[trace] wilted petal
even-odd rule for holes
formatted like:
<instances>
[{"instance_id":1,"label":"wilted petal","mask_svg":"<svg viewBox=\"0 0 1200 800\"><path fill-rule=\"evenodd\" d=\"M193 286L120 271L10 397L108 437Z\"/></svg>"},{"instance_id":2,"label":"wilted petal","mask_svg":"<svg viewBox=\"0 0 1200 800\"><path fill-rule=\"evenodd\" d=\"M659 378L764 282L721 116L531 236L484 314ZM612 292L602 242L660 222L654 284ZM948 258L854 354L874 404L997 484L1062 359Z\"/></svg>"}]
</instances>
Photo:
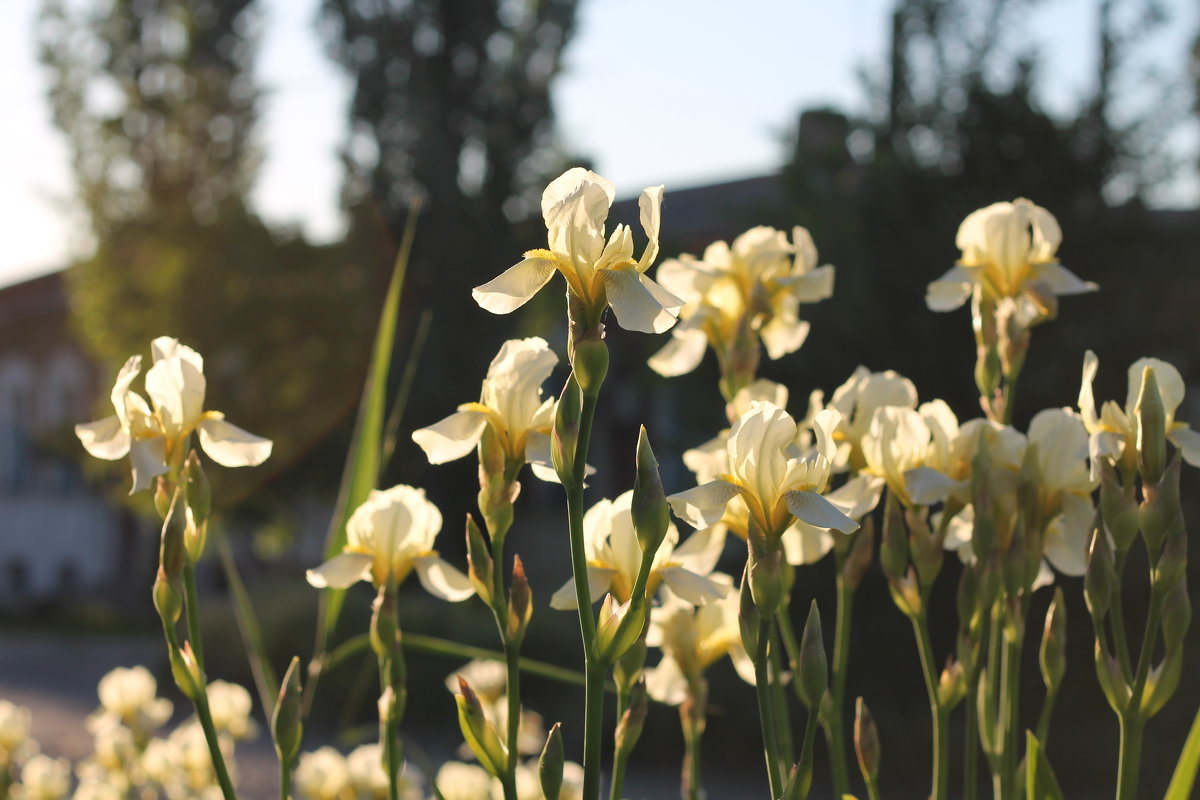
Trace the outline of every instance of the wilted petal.
<instances>
[{"instance_id":1,"label":"wilted petal","mask_svg":"<svg viewBox=\"0 0 1200 800\"><path fill-rule=\"evenodd\" d=\"M948 271L940 278L928 284L925 300L928 308L933 311L941 312L954 310L964 304L971 296L973 289L974 277L969 271L960 266L955 266ZM960 238L963 230L960 229Z\"/></svg>"},{"instance_id":2,"label":"wilted petal","mask_svg":"<svg viewBox=\"0 0 1200 800\"><path fill-rule=\"evenodd\" d=\"M833 537L826 528L818 528L801 521L795 521L783 534L781 540L788 563L793 565L810 564L815 563L825 556L834 545Z\"/></svg>"},{"instance_id":3,"label":"wilted petal","mask_svg":"<svg viewBox=\"0 0 1200 800\"><path fill-rule=\"evenodd\" d=\"M469 578L460 571L436 555L426 555L415 558L415 567L422 586L431 594L438 598L452 602L460 602L472 596L475 592Z\"/></svg>"},{"instance_id":4,"label":"wilted petal","mask_svg":"<svg viewBox=\"0 0 1200 800\"><path fill-rule=\"evenodd\" d=\"M198 428L200 444L205 453L220 465L228 467L256 466L264 462L271 455L273 444L271 440L252 434L228 422L214 412L210 412L210 416L201 423Z\"/></svg>"},{"instance_id":5,"label":"wilted petal","mask_svg":"<svg viewBox=\"0 0 1200 800\"><path fill-rule=\"evenodd\" d=\"M122 426L120 418L114 415L94 422L76 425L74 430L82 445L90 455L106 460L117 460L125 456L130 451L130 436Z\"/></svg>"},{"instance_id":6,"label":"wilted petal","mask_svg":"<svg viewBox=\"0 0 1200 800\"><path fill-rule=\"evenodd\" d=\"M682 599L694 605L704 605L722 599L728 592L730 588L682 567L677 566L664 568L660 572L664 582L673 593Z\"/></svg>"},{"instance_id":7,"label":"wilted petal","mask_svg":"<svg viewBox=\"0 0 1200 800\"><path fill-rule=\"evenodd\" d=\"M1034 265L1034 271L1035 279L1049 287L1055 295L1073 295L1097 291L1099 287L1096 283L1082 280L1056 261Z\"/></svg>"},{"instance_id":8,"label":"wilted petal","mask_svg":"<svg viewBox=\"0 0 1200 800\"><path fill-rule=\"evenodd\" d=\"M480 307L494 314L508 314L526 303L550 280L555 271L554 263L545 258L531 257L521 261L491 281L472 290L472 296Z\"/></svg>"},{"instance_id":9,"label":"wilted petal","mask_svg":"<svg viewBox=\"0 0 1200 800\"><path fill-rule=\"evenodd\" d=\"M790 491L785 494L787 508L798 519L820 528L834 529L846 533L851 533L860 527L859 523L847 516L825 497L814 491Z\"/></svg>"},{"instance_id":10,"label":"wilted petal","mask_svg":"<svg viewBox=\"0 0 1200 800\"><path fill-rule=\"evenodd\" d=\"M655 296L644 282L640 273L627 269L605 269L602 273L607 298L620 326L627 330L649 333L661 333L669 329L677 319ZM683 306L680 300L675 307Z\"/></svg>"},{"instance_id":11,"label":"wilted petal","mask_svg":"<svg viewBox=\"0 0 1200 800\"><path fill-rule=\"evenodd\" d=\"M591 603L594 603L602 598L610 589L614 570L607 568L588 565L588 585ZM557 610L577 610L577 602L575 582L573 576L551 596L550 607Z\"/></svg>"},{"instance_id":12,"label":"wilted petal","mask_svg":"<svg viewBox=\"0 0 1200 800\"><path fill-rule=\"evenodd\" d=\"M648 365L656 372L665 377L675 377L693 371L702 361L707 345L707 337L703 331L697 328L686 328L682 326L677 326L668 344L648 360Z\"/></svg>"},{"instance_id":13,"label":"wilted petal","mask_svg":"<svg viewBox=\"0 0 1200 800\"><path fill-rule=\"evenodd\" d=\"M306 578L311 585L317 588L345 589L360 580L369 580L373 558L369 554L353 552L343 552L316 568L306 571Z\"/></svg>"},{"instance_id":14,"label":"wilted petal","mask_svg":"<svg viewBox=\"0 0 1200 800\"><path fill-rule=\"evenodd\" d=\"M729 501L740 492L738 487L724 480L717 479L683 492L671 495L667 499L674 513L689 524L698 529L706 528L716 524L721 518Z\"/></svg>"},{"instance_id":15,"label":"wilted petal","mask_svg":"<svg viewBox=\"0 0 1200 800\"><path fill-rule=\"evenodd\" d=\"M169 471L165 463L166 443L162 436L144 439L134 439L131 444L129 452L131 461L133 484L130 494L150 487L154 478Z\"/></svg>"},{"instance_id":16,"label":"wilted petal","mask_svg":"<svg viewBox=\"0 0 1200 800\"><path fill-rule=\"evenodd\" d=\"M677 662L665 654L659 664L644 671L645 687L648 695L658 702L669 705L679 705L687 699L688 684Z\"/></svg>"},{"instance_id":17,"label":"wilted petal","mask_svg":"<svg viewBox=\"0 0 1200 800\"><path fill-rule=\"evenodd\" d=\"M487 424L487 415L480 411L459 411L430 426L412 432L412 439L423 449L430 464L442 464L466 456L474 450Z\"/></svg>"}]
</instances>

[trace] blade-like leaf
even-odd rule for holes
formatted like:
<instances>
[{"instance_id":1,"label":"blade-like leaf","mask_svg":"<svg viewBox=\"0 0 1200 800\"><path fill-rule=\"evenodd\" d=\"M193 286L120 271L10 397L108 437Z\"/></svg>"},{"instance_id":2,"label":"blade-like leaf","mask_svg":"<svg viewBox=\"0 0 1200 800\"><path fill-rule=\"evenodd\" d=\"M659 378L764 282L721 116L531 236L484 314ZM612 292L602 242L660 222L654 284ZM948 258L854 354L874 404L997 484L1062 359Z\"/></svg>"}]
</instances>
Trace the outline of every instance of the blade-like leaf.
<instances>
[{"instance_id":1,"label":"blade-like leaf","mask_svg":"<svg viewBox=\"0 0 1200 800\"><path fill-rule=\"evenodd\" d=\"M390 462L397 444L399 428L410 397L421 358L431 325L433 314L432 309L426 309L421 312L401 377L395 400L387 419L383 439L379 468L381 475Z\"/></svg>"},{"instance_id":2,"label":"blade-like leaf","mask_svg":"<svg viewBox=\"0 0 1200 800\"><path fill-rule=\"evenodd\" d=\"M1033 732L1029 731L1027 735L1026 762L1026 800L1064 800L1061 790L1043 750Z\"/></svg>"},{"instance_id":3,"label":"blade-like leaf","mask_svg":"<svg viewBox=\"0 0 1200 800\"><path fill-rule=\"evenodd\" d=\"M266 652L260 626L252 604L239 573L233 553L223 532L217 529L214 536L229 586L236 620L261 704L267 719L272 719L279 684Z\"/></svg>"},{"instance_id":4,"label":"blade-like leaf","mask_svg":"<svg viewBox=\"0 0 1200 800\"><path fill-rule=\"evenodd\" d=\"M1200 712L1198 712L1184 745L1170 784L1163 800L1187 800L1192 797L1192 792L1200 766Z\"/></svg>"},{"instance_id":5,"label":"blade-like leaf","mask_svg":"<svg viewBox=\"0 0 1200 800\"><path fill-rule=\"evenodd\" d=\"M354 431L343 474L337 503L326 543L326 559L341 552L346 542L346 523L353 512L376 487L380 465L388 376L392 358L400 300L405 280L419 209L414 205L410 209L403 237L382 308ZM325 643L336 627L345 597L344 589L324 589L322 593L319 617L318 644L313 658L323 656Z\"/></svg>"}]
</instances>

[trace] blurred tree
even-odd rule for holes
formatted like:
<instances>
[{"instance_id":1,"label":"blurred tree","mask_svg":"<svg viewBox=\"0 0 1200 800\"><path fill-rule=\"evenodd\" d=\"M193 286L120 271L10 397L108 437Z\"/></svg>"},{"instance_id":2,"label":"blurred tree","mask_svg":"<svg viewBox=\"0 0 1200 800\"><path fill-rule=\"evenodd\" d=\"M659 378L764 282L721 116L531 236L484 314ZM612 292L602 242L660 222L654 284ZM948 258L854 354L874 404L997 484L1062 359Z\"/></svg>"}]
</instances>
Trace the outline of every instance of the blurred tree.
<instances>
[{"instance_id":1,"label":"blurred tree","mask_svg":"<svg viewBox=\"0 0 1200 800\"><path fill-rule=\"evenodd\" d=\"M395 236L400 232L410 201L421 198L422 212L410 274L407 305L434 310L434 323L425 354L429 363L453 362L461 368L439 374L435 390L414 398L414 422L421 424L478 391L478 381L500 338L496 331L513 325L473 307L469 290L517 261L522 250L545 244L539 216L539 193L565 159L554 145L550 87L561 66L563 51L575 27L577 0L546 0L532 4L518 0L417 0L393 3L370 0L322 0L321 11L329 53L352 79L351 128L345 148L347 205L375 205ZM516 235L513 224L532 219L527 236ZM465 346L477 329L485 347Z\"/></svg>"},{"instance_id":2,"label":"blurred tree","mask_svg":"<svg viewBox=\"0 0 1200 800\"><path fill-rule=\"evenodd\" d=\"M258 15L254 0L110 0L80 8L66 0L44 0L38 30L42 60L48 71L54 122L67 138L79 202L94 250L72 266L68 276L81 337L97 356L114 366L133 353L145 353L153 336L175 335L205 355L211 407L226 410L245 427L276 440L275 471L283 469L351 408L361 377L387 256L383 237L353 236L347 245L313 247L294 231L268 229L248 205L259 156L253 144L259 94L253 75ZM365 214L351 221L354 230L371 229Z\"/></svg>"}]
</instances>

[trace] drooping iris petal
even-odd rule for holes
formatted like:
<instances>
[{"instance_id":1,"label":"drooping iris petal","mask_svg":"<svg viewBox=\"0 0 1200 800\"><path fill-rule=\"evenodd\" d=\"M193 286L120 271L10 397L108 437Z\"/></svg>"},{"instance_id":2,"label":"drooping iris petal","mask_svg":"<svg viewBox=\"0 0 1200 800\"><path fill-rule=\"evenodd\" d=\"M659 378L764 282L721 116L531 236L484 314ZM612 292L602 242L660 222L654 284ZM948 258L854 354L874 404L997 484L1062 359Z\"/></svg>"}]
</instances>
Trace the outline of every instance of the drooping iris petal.
<instances>
[{"instance_id":1,"label":"drooping iris petal","mask_svg":"<svg viewBox=\"0 0 1200 800\"><path fill-rule=\"evenodd\" d=\"M491 281L472 290L472 296L480 307L494 314L507 314L526 304L551 278L556 270L553 262L541 257L530 257L523 260L507 270Z\"/></svg>"},{"instance_id":2,"label":"drooping iris petal","mask_svg":"<svg viewBox=\"0 0 1200 800\"><path fill-rule=\"evenodd\" d=\"M412 438L422 448L431 464L441 464L466 456L474 450L487 424L487 415L478 411L471 410L457 412L432 425L413 432Z\"/></svg>"},{"instance_id":3,"label":"drooping iris petal","mask_svg":"<svg viewBox=\"0 0 1200 800\"><path fill-rule=\"evenodd\" d=\"M837 530L846 533L851 533L860 527L859 523L849 517L825 497L814 491L790 491L785 494L787 509L798 519L818 527Z\"/></svg>"},{"instance_id":4,"label":"drooping iris petal","mask_svg":"<svg viewBox=\"0 0 1200 800\"><path fill-rule=\"evenodd\" d=\"M90 423L77 424L74 430L86 451L92 456L106 460L119 460L129 453L131 441L128 431L122 426L121 420L116 414Z\"/></svg>"},{"instance_id":5,"label":"drooping iris petal","mask_svg":"<svg viewBox=\"0 0 1200 800\"><path fill-rule=\"evenodd\" d=\"M594 603L603 598L610 588L615 570L608 568L588 565L588 586L590 593L590 601ZM557 610L575 610L577 606L576 589L573 576L551 596L550 607Z\"/></svg>"},{"instance_id":6,"label":"drooping iris petal","mask_svg":"<svg viewBox=\"0 0 1200 800\"><path fill-rule=\"evenodd\" d=\"M239 427L228 422L216 412L209 412L208 417L197 427L201 447L207 455L220 465L230 467L255 466L264 462L271 454L273 445L271 441L250 433Z\"/></svg>"},{"instance_id":7,"label":"drooping iris petal","mask_svg":"<svg viewBox=\"0 0 1200 800\"><path fill-rule=\"evenodd\" d=\"M151 487L154 478L169 471L165 463L166 453L166 440L160 437L148 439L134 439L131 444L130 450L133 484L130 495Z\"/></svg>"},{"instance_id":8,"label":"drooping iris petal","mask_svg":"<svg viewBox=\"0 0 1200 800\"><path fill-rule=\"evenodd\" d=\"M306 571L306 578L310 584L316 588L325 588L344 589L361 580L366 580L370 577L373 558L370 554L355 552L344 552L335 556L317 568Z\"/></svg>"},{"instance_id":9,"label":"drooping iris petal","mask_svg":"<svg viewBox=\"0 0 1200 800\"><path fill-rule=\"evenodd\" d=\"M683 492L670 495L667 500L676 515L697 529L709 527L719 522L729 501L740 493L738 487L723 480L717 479Z\"/></svg>"},{"instance_id":10,"label":"drooping iris petal","mask_svg":"<svg viewBox=\"0 0 1200 800\"><path fill-rule=\"evenodd\" d=\"M475 592L470 580L467 576L436 555L425 555L414 558L415 567L422 585L431 595L450 602L460 602L472 596Z\"/></svg>"},{"instance_id":11,"label":"drooping iris petal","mask_svg":"<svg viewBox=\"0 0 1200 800\"><path fill-rule=\"evenodd\" d=\"M609 269L603 271L603 281L608 301L622 328L648 333L661 333L669 329L675 322L675 317L654 295L635 269ZM676 307L683 304L676 302Z\"/></svg>"}]
</instances>

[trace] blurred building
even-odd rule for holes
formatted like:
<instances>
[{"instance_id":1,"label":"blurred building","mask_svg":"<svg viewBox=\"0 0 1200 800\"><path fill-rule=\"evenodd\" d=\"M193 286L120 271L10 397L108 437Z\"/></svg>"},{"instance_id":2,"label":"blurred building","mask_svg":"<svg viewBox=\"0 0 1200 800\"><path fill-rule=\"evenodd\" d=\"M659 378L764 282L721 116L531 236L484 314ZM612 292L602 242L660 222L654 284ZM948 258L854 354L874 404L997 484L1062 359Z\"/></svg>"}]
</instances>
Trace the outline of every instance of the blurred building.
<instances>
[{"instance_id":1,"label":"blurred building","mask_svg":"<svg viewBox=\"0 0 1200 800\"><path fill-rule=\"evenodd\" d=\"M72 430L74 423L91 419L94 398L101 392L99 372L72 336L62 273L56 273L0 289L0 610L19 611L89 594L112 583L118 572L120 518L97 489L88 486L81 473L79 447Z\"/></svg>"}]
</instances>

